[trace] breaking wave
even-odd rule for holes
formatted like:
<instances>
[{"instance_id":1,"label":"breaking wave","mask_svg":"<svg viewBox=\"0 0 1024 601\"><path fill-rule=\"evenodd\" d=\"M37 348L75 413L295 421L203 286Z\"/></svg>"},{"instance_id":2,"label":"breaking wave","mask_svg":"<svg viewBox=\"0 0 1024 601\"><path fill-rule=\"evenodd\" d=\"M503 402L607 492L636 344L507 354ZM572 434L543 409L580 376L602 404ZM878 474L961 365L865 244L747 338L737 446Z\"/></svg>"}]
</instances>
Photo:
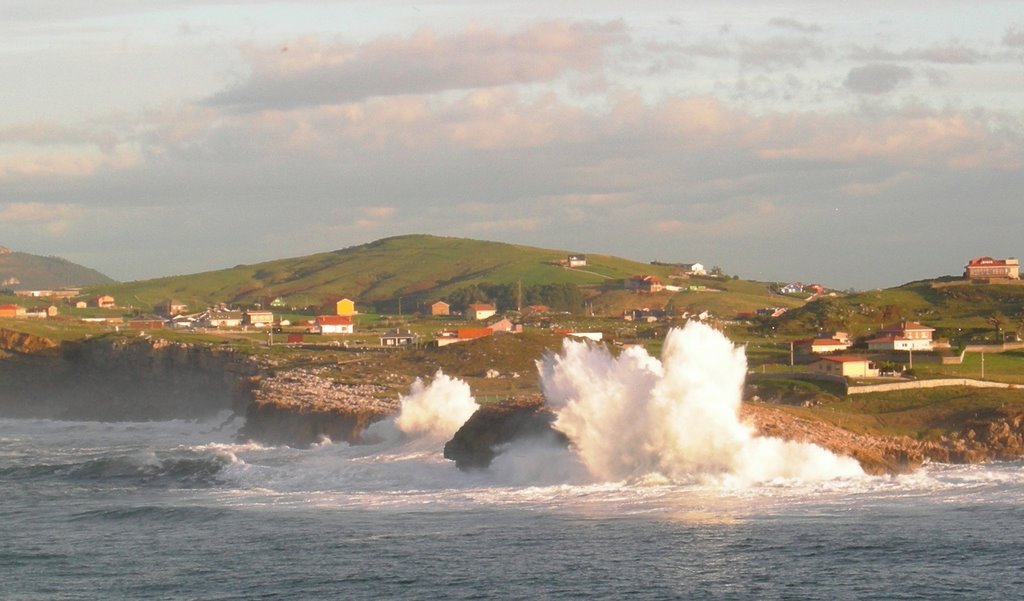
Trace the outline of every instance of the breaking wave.
<instances>
[{"instance_id":1,"label":"breaking wave","mask_svg":"<svg viewBox=\"0 0 1024 601\"><path fill-rule=\"evenodd\" d=\"M658 475L676 482L713 480L738 485L785 479L815 481L862 475L858 462L838 456L814 445L756 436L750 426L741 422L738 414L746 368L745 353L716 330L694 321L682 329L672 329L666 338L660 360L633 346L615 357L607 349L584 342L565 340L561 353L547 355L539 364L544 395L558 415L554 426L568 436L581 460L593 476L609 482Z\"/></svg>"}]
</instances>

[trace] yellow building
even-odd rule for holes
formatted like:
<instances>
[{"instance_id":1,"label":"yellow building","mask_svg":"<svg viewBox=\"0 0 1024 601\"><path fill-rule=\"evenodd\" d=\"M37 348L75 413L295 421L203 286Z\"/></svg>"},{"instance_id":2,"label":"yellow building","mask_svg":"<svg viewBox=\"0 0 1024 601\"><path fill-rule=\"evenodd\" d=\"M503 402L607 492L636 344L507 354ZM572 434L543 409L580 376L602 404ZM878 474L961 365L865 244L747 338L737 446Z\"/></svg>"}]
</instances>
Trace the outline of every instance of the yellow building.
<instances>
[{"instance_id":1,"label":"yellow building","mask_svg":"<svg viewBox=\"0 0 1024 601\"><path fill-rule=\"evenodd\" d=\"M825 357L808 365L809 371L816 373L848 377L878 377L880 374L879 370L873 362L863 357L839 356Z\"/></svg>"},{"instance_id":2,"label":"yellow building","mask_svg":"<svg viewBox=\"0 0 1024 601\"><path fill-rule=\"evenodd\" d=\"M357 313L354 302L355 301L345 298L336 302L336 315L343 316L352 316Z\"/></svg>"}]
</instances>

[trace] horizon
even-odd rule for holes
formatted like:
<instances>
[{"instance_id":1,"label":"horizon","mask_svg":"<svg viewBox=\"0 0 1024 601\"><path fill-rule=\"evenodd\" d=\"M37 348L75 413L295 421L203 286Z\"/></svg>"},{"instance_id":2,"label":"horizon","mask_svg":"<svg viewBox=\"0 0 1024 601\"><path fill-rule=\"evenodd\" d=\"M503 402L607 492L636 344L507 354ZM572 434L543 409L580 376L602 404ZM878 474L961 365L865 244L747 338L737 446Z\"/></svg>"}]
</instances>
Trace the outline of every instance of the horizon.
<instances>
[{"instance_id":1,"label":"horizon","mask_svg":"<svg viewBox=\"0 0 1024 601\"><path fill-rule=\"evenodd\" d=\"M412 232L611 255L638 261L700 262L753 281L815 281L831 288L868 290L954 274L973 256L1015 257L1022 228L1019 191L1024 188L1024 8L1008 0L838 4L790 0L765 9L734 0L687 4L643 0L625 9L611 2L442 2L412 6L394 2L241 0L228 4L206 0L99 0L86 6L39 0L9 0L0 10L0 73L7 84L0 124L0 241L19 252L58 256L126 282L202 272L335 250Z\"/></svg>"}]
</instances>

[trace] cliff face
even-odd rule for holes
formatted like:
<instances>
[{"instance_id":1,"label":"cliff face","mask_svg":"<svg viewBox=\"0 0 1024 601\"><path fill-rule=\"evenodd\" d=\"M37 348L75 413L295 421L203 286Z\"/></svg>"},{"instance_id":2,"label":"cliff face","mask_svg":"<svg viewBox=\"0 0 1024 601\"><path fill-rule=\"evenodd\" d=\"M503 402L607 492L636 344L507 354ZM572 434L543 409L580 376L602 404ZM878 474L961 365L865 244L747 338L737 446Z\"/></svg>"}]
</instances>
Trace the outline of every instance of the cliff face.
<instances>
[{"instance_id":1,"label":"cliff face","mask_svg":"<svg viewBox=\"0 0 1024 601\"><path fill-rule=\"evenodd\" d=\"M232 350L140 338L134 339L103 338L60 343L29 335L0 330L0 348L4 349L0 363L0 415L9 417L115 421L129 421L203 417L227 409L241 410L247 405L253 378L261 367L245 355Z\"/></svg>"},{"instance_id":2,"label":"cliff face","mask_svg":"<svg viewBox=\"0 0 1024 601\"><path fill-rule=\"evenodd\" d=\"M353 443L361 442L363 432L370 424L396 412L399 408L399 398L388 398L386 387L370 384L349 385L336 382L322 375L321 370L297 369L258 379L254 384L250 401L245 411L246 421L239 434L240 439L272 444L285 444L295 446L308 446L325 438Z\"/></svg>"}]
</instances>

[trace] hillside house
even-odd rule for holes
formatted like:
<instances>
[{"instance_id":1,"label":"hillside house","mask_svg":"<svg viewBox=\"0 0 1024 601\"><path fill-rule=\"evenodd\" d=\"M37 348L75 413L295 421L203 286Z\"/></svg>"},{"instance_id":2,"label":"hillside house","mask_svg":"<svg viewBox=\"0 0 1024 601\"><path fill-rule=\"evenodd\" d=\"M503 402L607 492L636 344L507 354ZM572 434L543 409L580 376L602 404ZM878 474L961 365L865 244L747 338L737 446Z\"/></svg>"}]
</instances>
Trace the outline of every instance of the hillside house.
<instances>
[{"instance_id":1,"label":"hillside house","mask_svg":"<svg viewBox=\"0 0 1024 601\"><path fill-rule=\"evenodd\" d=\"M186 313L189 310L186 304L174 299L166 299L160 303L154 308L156 313L163 316L170 317Z\"/></svg>"},{"instance_id":2,"label":"hillside house","mask_svg":"<svg viewBox=\"0 0 1024 601\"><path fill-rule=\"evenodd\" d=\"M353 316L357 313L354 301L344 298L335 302L335 314L339 316Z\"/></svg>"},{"instance_id":3,"label":"hillside house","mask_svg":"<svg viewBox=\"0 0 1024 601\"><path fill-rule=\"evenodd\" d=\"M210 309L200 315L197 321L201 327L214 328L233 328L240 327L244 316L240 310L218 309Z\"/></svg>"},{"instance_id":4,"label":"hillside house","mask_svg":"<svg viewBox=\"0 0 1024 601\"><path fill-rule=\"evenodd\" d=\"M243 324L252 326L256 328L261 328L272 327L274 322L274 316L272 311L258 310L247 310L244 315L243 320Z\"/></svg>"},{"instance_id":5,"label":"hillside house","mask_svg":"<svg viewBox=\"0 0 1024 601\"><path fill-rule=\"evenodd\" d=\"M846 350L852 346L851 342L848 338L845 340L829 337L815 337L817 338L799 340L793 341L793 346L794 352L805 355L812 354L826 354Z\"/></svg>"},{"instance_id":6,"label":"hillside house","mask_svg":"<svg viewBox=\"0 0 1024 601\"><path fill-rule=\"evenodd\" d=\"M573 254L567 256L567 266L570 268L584 267L587 266L587 260L585 255L577 254Z\"/></svg>"},{"instance_id":7,"label":"hillside house","mask_svg":"<svg viewBox=\"0 0 1024 601\"><path fill-rule=\"evenodd\" d=\"M131 329L138 330L148 330L163 329L165 326L165 321L162 317L154 315L150 315L146 316L139 316L128 320L126 325Z\"/></svg>"},{"instance_id":8,"label":"hillside house","mask_svg":"<svg viewBox=\"0 0 1024 601\"><path fill-rule=\"evenodd\" d=\"M685 273L689 275L705 275L707 274L705 266L700 263L683 263L679 265L681 270Z\"/></svg>"},{"instance_id":9,"label":"hillside house","mask_svg":"<svg viewBox=\"0 0 1024 601\"><path fill-rule=\"evenodd\" d=\"M495 333L489 328L460 328L457 330L440 332L435 338L435 344L439 347L446 346L452 344L459 343L486 337L493 335Z\"/></svg>"},{"instance_id":10,"label":"hillside house","mask_svg":"<svg viewBox=\"0 0 1024 601\"><path fill-rule=\"evenodd\" d=\"M867 341L869 350L887 351L928 351L933 349L933 337L934 329L916 322L908 322L904 321L887 326L879 330L878 336Z\"/></svg>"},{"instance_id":11,"label":"hillside house","mask_svg":"<svg viewBox=\"0 0 1024 601\"><path fill-rule=\"evenodd\" d=\"M344 316L340 315L321 315L316 317L314 324L314 330L321 334L350 334L354 333L354 321L351 315Z\"/></svg>"},{"instance_id":12,"label":"hillside house","mask_svg":"<svg viewBox=\"0 0 1024 601\"><path fill-rule=\"evenodd\" d=\"M408 329L394 329L386 332L380 338L380 342L381 346L390 347L397 347L414 345L418 337Z\"/></svg>"},{"instance_id":13,"label":"hillside house","mask_svg":"<svg viewBox=\"0 0 1024 601\"><path fill-rule=\"evenodd\" d=\"M633 291L652 293L663 291L664 286L660 279L654 276L648 275L636 275L626 281L626 288Z\"/></svg>"},{"instance_id":14,"label":"hillside house","mask_svg":"<svg viewBox=\"0 0 1024 601\"><path fill-rule=\"evenodd\" d=\"M879 377L880 372L875 363L863 357L845 356L828 356L808 364L808 370L812 373L857 378Z\"/></svg>"},{"instance_id":15,"label":"hillside house","mask_svg":"<svg viewBox=\"0 0 1024 601\"><path fill-rule=\"evenodd\" d=\"M8 304L4 305L0 305L0 318L15 318L24 316L26 312L25 308L17 305Z\"/></svg>"},{"instance_id":16,"label":"hillside house","mask_svg":"<svg viewBox=\"0 0 1024 601\"><path fill-rule=\"evenodd\" d=\"M435 316L446 316L450 315L450 304L440 300L435 302L430 305L430 315Z\"/></svg>"},{"instance_id":17,"label":"hillside house","mask_svg":"<svg viewBox=\"0 0 1024 601\"><path fill-rule=\"evenodd\" d=\"M804 287L801 283L798 282L794 283L790 283L783 286L779 289L780 293L785 294L795 294L804 292Z\"/></svg>"},{"instance_id":18,"label":"hillside house","mask_svg":"<svg viewBox=\"0 0 1024 601\"><path fill-rule=\"evenodd\" d=\"M967 280L978 281L1007 280L1019 280L1019 262L1016 258L996 259L988 256L971 259L965 267L964 276Z\"/></svg>"},{"instance_id":19,"label":"hillside house","mask_svg":"<svg viewBox=\"0 0 1024 601\"><path fill-rule=\"evenodd\" d=\"M114 296L106 295L101 295L91 299L91 306L103 309L111 309L116 307Z\"/></svg>"},{"instance_id":20,"label":"hillside house","mask_svg":"<svg viewBox=\"0 0 1024 601\"><path fill-rule=\"evenodd\" d=\"M486 326L495 333L506 333L521 332L522 330L521 326L518 327L508 319L504 318Z\"/></svg>"},{"instance_id":21,"label":"hillside house","mask_svg":"<svg viewBox=\"0 0 1024 601\"><path fill-rule=\"evenodd\" d=\"M496 306L489 304L476 303L468 305L465 318L473 320L482 320L487 319L496 315Z\"/></svg>"}]
</instances>

